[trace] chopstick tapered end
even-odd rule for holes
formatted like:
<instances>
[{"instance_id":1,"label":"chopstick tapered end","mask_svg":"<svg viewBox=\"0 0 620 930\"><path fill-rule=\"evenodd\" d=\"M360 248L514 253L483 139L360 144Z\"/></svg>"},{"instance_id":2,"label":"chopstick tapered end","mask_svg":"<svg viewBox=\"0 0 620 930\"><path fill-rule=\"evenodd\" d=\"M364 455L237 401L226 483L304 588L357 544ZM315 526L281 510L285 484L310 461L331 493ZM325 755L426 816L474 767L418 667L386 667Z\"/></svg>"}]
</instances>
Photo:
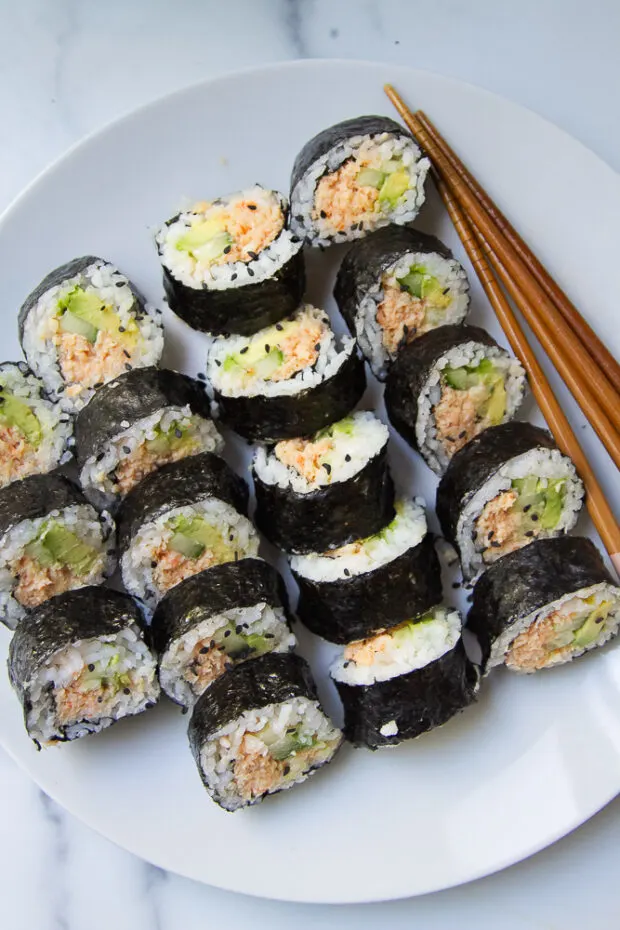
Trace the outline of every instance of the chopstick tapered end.
<instances>
[{"instance_id":1,"label":"chopstick tapered end","mask_svg":"<svg viewBox=\"0 0 620 930\"><path fill-rule=\"evenodd\" d=\"M620 577L620 551L615 553L610 553L610 558L613 565L618 576Z\"/></svg>"}]
</instances>

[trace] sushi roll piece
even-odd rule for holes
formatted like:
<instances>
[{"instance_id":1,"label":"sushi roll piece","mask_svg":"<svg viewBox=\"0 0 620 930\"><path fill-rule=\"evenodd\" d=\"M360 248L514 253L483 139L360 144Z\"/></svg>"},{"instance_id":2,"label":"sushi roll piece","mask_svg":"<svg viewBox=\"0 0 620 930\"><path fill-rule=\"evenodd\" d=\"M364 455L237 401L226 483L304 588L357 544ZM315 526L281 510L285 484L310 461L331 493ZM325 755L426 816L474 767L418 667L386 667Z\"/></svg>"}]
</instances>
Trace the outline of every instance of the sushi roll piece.
<instances>
[{"instance_id":1,"label":"sushi roll piece","mask_svg":"<svg viewBox=\"0 0 620 930\"><path fill-rule=\"evenodd\" d=\"M335 548L380 531L394 516L394 489L387 462L388 428L369 411L360 411L320 431L307 439L299 438L281 441L272 447L259 447L255 453L253 466L256 501L255 521L258 527L273 544L290 553L300 553Z\"/></svg>"},{"instance_id":2,"label":"sushi roll piece","mask_svg":"<svg viewBox=\"0 0 620 930\"><path fill-rule=\"evenodd\" d=\"M0 362L0 488L31 475L45 473L70 460L72 456L71 450L73 427L70 417L55 403L45 397L42 390L42 383L32 374L24 363Z\"/></svg>"},{"instance_id":3,"label":"sushi roll piece","mask_svg":"<svg viewBox=\"0 0 620 930\"><path fill-rule=\"evenodd\" d=\"M305 144L295 160L291 180L291 226L293 233L316 247L359 239L379 228L392 223L402 225L410 223L416 216L425 199L424 184L430 164L407 131L393 120L380 116L363 116L341 122L319 133Z\"/></svg>"},{"instance_id":4,"label":"sushi roll piece","mask_svg":"<svg viewBox=\"0 0 620 930\"><path fill-rule=\"evenodd\" d=\"M539 539L525 548L512 552L488 568L474 588L472 605L467 618L467 627L477 636L482 652L482 667L485 672L503 663L512 671L528 673L566 663L590 650L600 647L617 634L620 623L620 591L607 570L597 549L589 539L574 537Z\"/></svg>"},{"instance_id":5,"label":"sushi roll piece","mask_svg":"<svg viewBox=\"0 0 620 930\"><path fill-rule=\"evenodd\" d=\"M378 230L352 246L342 262L335 284L334 296L342 314L375 375L383 381L402 347L443 325L463 323L469 309L470 295L466 272L447 247L434 236L407 227L389 226Z\"/></svg>"},{"instance_id":6,"label":"sushi roll piece","mask_svg":"<svg viewBox=\"0 0 620 930\"><path fill-rule=\"evenodd\" d=\"M457 611L439 605L423 616L403 623L376 636L348 644L330 670L344 707L344 737L356 746L374 750L395 745L441 726L472 703L478 689L478 672L466 655L461 637L461 620Z\"/></svg>"},{"instance_id":7,"label":"sushi roll piece","mask_svg":"<svg viewBox=\"0 0 620 930\"><path fill-rule=\"evenodd\" d=\"M440 566L431 535L427 533L427 524L422 502L418 500L401 500L396 502L396 516L377 534L333 550L293 556L289 562L299 589L298 616L311 631L329 641L341 644L373 635L402 621L422 615L441 600L442 592Z\"/></svg>"},{"instance_id":8,"label":"sushi roll piece","mask_svg":"<svg viewBox=\"0 0 620 930\"><path fill-rule=\"evenodd\" d=\"M204 387L200 382L174 371L150 367L127 372L102 387L78 414L75 421L76 457L80 472L80 482L87 496L99 505L109 506L132 490L144 477L163 465L203 452L222 452L223 441L210 416L210 403Z\"/></svg>"},{"instance_id":9,"label":"sushi roll piece","mask_svg":"<svg viewBox=\"0 0 620 930\"><path fill-rule=\"evenodd\" d=\"M238 666L217 680L195 705L188 729L189 742L200 775L207 792L219 806L228 811L234 811L257 803L267 796L299 784L332 759L342 742L342 734L331 722L321 707L308 664L298 655L273 653Z\"/></svg>"},{"instance_id":10,"label":"sushi roll piece","mask_svg":"<svg viewBox=\"0 0 620 930\"><path fill-rule=\"evenodd\" d=\"M215 334L251 334L285 317L299 305L305 289L305 273L301 240L288 229L288 201L278 192L256 186L207 202L200 202L169 220L157 235L156 241L163 268L164 287L170 309L194 329Z\"/></svg>"},{"instance_id":11,"label":"sushi roll piece","mask_svg":"<svg viewBox=\"0 0 620 930\"><path fill-rule=\"evenodd\" d=\"M47 392L53 400L58 400L64 409L72 413L84 406L97 388L129 369L157 365L163 351L163 329L158 315L150 310L131 282L113 264L94 256L82 256L51 271L26 299L19 312L19 333L21 345L29 366L42 381Z\"/></svg>"},{"instance_id":12,"label":"sushi roll piece","mask_svg":"<svg viewBox=\"0 0 620 930\"><path fill-rule=\"evenodd\" d=\"M211 345L207 360L207 378L223 421L247 440L271 443L312 434L347 415L361 398L366 386L363 364L356 351L355 340L348 336L340 341L331 328L325 312L306 303L292 316L249 337L217 338Z\"/></svg>"},{"instance_id":13,"label":"sushi roll piece","mask_svg":"<svg viewBox=\"0 0 620 930\"><path fill-rule=\"evenodd\" d=\"M22 705L26 730L38 748L66 742L99 732L122 718L138 714L155 704L159 696L155 656L145 640L142 616L134 600L125 594L90 585L77 591L65 592L30 611L20 623L10 643L8 665L10 681Z\"/></svg>"},{"instance_id":14,"label":"sushi roll piece","mask_svg":"<svg viewBox=\"0 0 620 930\"><path fill-rule=\"evenodd\" d=\"M438 486L436 507L437 515L445 537L459 552L464 578L473 579L499 558L530 543L535 539L561 535L574 527L583 502L584 487L570 459L558 450L549 432L529 423L513 422L489 428L477 436L454 456Z\"/></svg>"},{"instance_id":15,"label":"sushi roll piece","mask_svg":"<svg viewBox=\"0 0 620 930\"><path fill-rule=\"evenodd\" d=\"M12 630L28 610L64 592L89 585L102 583L114 570L116 563L115 553L114 522L107 512L99 513L87 501L77 487L60 474L30 476L0 490L0 620Z\"/></svg>"},{"instance_id":16,"label":"sushi roll piece","mask_svg":"<svg viewBox=\"0 0 620 930\"><path fill-rule=\"evenodd\" d=\"M119 560L124 584L129 592L153 608L166 591L185 579L212 566L256 556L259 544L257 533L247 517L248 491L246 484L222 459L211 453L203 453L165 466L148 476L125 497L118 512L119 542Z\"/></svg>"},{"instance_id":17,"label":"sushi roll piece","mask_svg":"<svg viewBox=\"0 0 620 930\"><path fill-rule=\"evenodd\" d=\"M192 706L200 695L228 670L244 662L272 652L278 653L291 651L297 643L288 622L284 583L275 569L263 560L249 558L213 567L188 578L167 592L158 605L153 615L151 629L154 645L159 656L158 670L161 687L172 700L186 708Z\"/></svg>"},{"instance_id":18,"label":"sushi roll piece","mask_svg":"<svg viewBox=\"0 0 620 930\"><path fill-rule=\"evenodd\" d=\"M477 327L464 326L444 326L429 333L402 350L387 379L385 395L386 410L393 425L411 446L419 452L433 471L441 476L455 453L488 427L496 426L513 418L522 402L526 383L525 372L520 362L499 346L487 332Z\"/></svg>"}]
</instances>

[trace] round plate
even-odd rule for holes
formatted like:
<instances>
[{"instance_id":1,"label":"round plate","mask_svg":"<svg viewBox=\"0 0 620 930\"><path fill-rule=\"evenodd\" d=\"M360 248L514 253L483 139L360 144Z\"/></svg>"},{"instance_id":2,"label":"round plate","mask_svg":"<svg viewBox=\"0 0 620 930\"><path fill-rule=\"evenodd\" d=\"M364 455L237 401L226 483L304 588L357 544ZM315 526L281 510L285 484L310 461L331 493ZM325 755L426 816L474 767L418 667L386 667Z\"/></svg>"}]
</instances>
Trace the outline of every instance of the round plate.
<instances>
[{"instance_id":1,"label":"round plate","mask_svg":"<svg viewBox=\"0 0 620 930\"><path fill-rule=\"evenodd\" d=\"M25 735L17 702L4 675L0 678L0 740L46 792L105 836L159 866L228 889L267 897L310 902L355 902L420 894L464 882L511 864L554 841L597 811L620 789L620 652L612 647L567 667L527 678L498 671L483 683L479 703L438 731L383 754L347 749L306 784L235 816L220 811L204 792L186 744L186 719L166 701L145 716L124 722L97 737L38 754ZM16 311L24 296L48 270L74 256L93 252L114 261L156 305L163 297L152 231L187 198L202 199L258 181L285 191L296 152L317 131L344 118L375 112L394 115L381 86L391 80L412 106L426 109L613 349L620 350L615 289L609 287L609 269L618 267L619 177L580 144L530 112L483 91L433 74L369 63L307 60L239 74L195 86L142 109L83 142L32 184L0 221L3 355L17 358ZM203 365L205 339L168 316L166 363L195 374ZM436 482L419 458L394 438L390 456L400 487L423 495L432 507ZM325 303L336 319L330 288L343 249L308 255L309 299ZM564 391L560 394L613 501L618 500L617 474ZM339 708L325 673L332 650L302 631L301 650L311 660L328 707L339 720ZM437 233L462 257L462 249L431 190L419 226ZM475 280L473 320L502 338ZM243 444L230 442L228 455L238 467L245 467ZM366 402L381 404L377 383L371 385ZM447 576L446 599L455 596Z\"/></svg>"}]
</instances>

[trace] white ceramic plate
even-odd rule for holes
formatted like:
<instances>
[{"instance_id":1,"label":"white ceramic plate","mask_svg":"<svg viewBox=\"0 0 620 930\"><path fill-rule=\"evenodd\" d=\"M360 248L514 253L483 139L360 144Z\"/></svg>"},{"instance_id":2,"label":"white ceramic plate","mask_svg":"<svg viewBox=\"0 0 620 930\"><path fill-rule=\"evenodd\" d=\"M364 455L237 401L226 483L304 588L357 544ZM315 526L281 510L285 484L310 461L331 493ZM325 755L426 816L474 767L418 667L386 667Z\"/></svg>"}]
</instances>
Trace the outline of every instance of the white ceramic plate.
<instances>
[{"instance_id":1,"label":"white ceramic plate","mask_svg":"<svg viewBox=\"0 0 620 930\"><path fill-rule=\"evenodd\" d=\"M23 731L20 712L5 675L0 676L0 741L47 793L106 837L159 866L228 889L275 898L313 902L354 902L420 894L464 882L511 864L554 841L597 811L620 789L620 651L612 647L568 667L525 679L499 671L485 682L478 705L421 740L381 754L345 749L334 763L301 787L236 816L219 811L203 790L185 741L186 718L166 702L141 718L126 721L95 738L37 754ZM187 197L204 198L258 181L285 190L296 151L315 132L343 118L376 112L394 115L381 87L390 79L413 106L426 108L615 352L620 350L615 289L608 285L619 255L620 180L611 170L574 140L530 112L473 87L432 74L368 63L313 61L285 64L204 83L150 105L85 141L44 174L14 204L0 221L1 317L2 356L19 357L15 313L24 296L49 269L79 254L97 253L119 264L155 304L162 300L160 277L151 231ZM194 374L203 366L204 338L170 318L165 362ZM395 438L391 459L400 486L422 494L432 507L436 482L422 462ZM330 294L340 250L308 256L309 297L334 309ZM618 503L616 472L564 391L560 393L613 502ZM302 651L312 662L328 706L339 719L339 708L324 673L331 649L302 632ZM432 193L419 222L463 253ZM475 280L473 321L500 335ZM230 461L243 468L242 444L229 448ZM380 395L375 384L367 396L371 404Z\"/></svg>"}]
</instances>

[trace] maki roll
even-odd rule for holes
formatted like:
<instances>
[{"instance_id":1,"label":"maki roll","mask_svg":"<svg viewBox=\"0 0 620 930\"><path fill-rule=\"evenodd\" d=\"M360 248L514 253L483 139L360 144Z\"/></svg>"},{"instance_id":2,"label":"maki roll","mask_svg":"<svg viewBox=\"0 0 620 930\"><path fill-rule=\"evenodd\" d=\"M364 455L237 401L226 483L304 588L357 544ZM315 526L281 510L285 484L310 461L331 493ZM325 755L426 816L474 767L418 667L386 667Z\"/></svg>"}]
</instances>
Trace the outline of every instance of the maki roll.
<instances>
[{"instance_id":1,"label":"maki roll","mask_svg":"<svg viewBox=\"0 0 620 930\"><path fill-rule=\"evenodd\" d=\"M345 257L339 270L333 295L342 314L375 375L383 380L400 349L426 333L446 324L459 324L466 318L470 302L469 285L465 270L445 245L432 235L405 227L389 226L379 230L353 245Z\"/></svg>"},{"instance_id":2,"label":"maki roll","mask_svg":"<svg viewBox=\"0 0 620 930\"><path fill-rule=\"evenodd\" d=\"M293 649L296 641L288 624L284 584L276 570L262 560L250 558L213 567L187 579L168 591L159 603L153 615L151 628L154 645L159 656L159 677L162 688L172 700L189 708L203 692L226 671L246 661L271 652L287 652Z\"/></svg>"},{"instance_id":3,"label":"maki roll","mask_svg":"<svg viewBox=\"0 0 620 930\"><path fill-rule=\"evenodd\" d=\"M343 704L345 717L344 736L356 746L376 749L396 745L404 740L411 739L442 725L473 702L478 688L478 673L466 656L461 637L461 620L457 611L439 605L420 618L401 624L374 637L348 644L330 670Z\"/></svg>"},{"instance_id":4,"label":"maki roll","mask_svg":"<svg viewBox=\"0 0 620 930\"><path fill-rule=\"evenodd\" d=\"M477 636L482 652L482 665L484 672L502 663L515 672L530 672L563 664L605 643L617 634L620 623L620 589L613 581L593 543L585 538L561 537L539 540L506 556L489 568L476 584L466 626Z\"/></svg>"},{"instance_id":5,"label":"maki roll","mask_svg":"<svg viewBox=\"0 0 620 930\"><path fill-rule=\"evenodd\" d=\"M424 184L430 164L407 131L392 119L379 116L362 116L341 122L321 132L306 143L295 160L291 180L291 227L294 233L312 245L321 246L358 239L383 226L393 223L403 225L412 222L425 199Z\"/></svg>"},{"instance_id":6,"label":"maki roll","mask_svg":"<svg viewBox=\"0 0 620 930\"><path fill-rule=\"evenodd\" d=\"M532 542L535 538L556 536L566 532L574 526L583 502L584 488L571 460L559 451L548 432L529 423L513 422L489 428L476 437L454 456L438 486L436 510L445 538L458 549L465 579L472 579L497 559Z\"/></svg>"},{"instance_id":7,"label":"maki roll","mask_svg":"<svg viewBox=\"0 0 620 930\"><path fill-rule=\"evenodd\" d=\"M355 340L346 336L340 344L324 312L306 303L292 316L249 337L218 338L212 343L207 360L207 378L219 407L221 419L249 441L273 442L312 434L347 415L360 399L366 386L363 364L356 353Z\"/></svg>"},{"instance_id":8,"label":"maki roll","mask_svg":"<svg viewBox=\"0 0 620 930\"><path fill-rule=\"evenodd\" d=\"M331 642L344 643L369 636L407 619L419 616L438 603L442 594L440 566L432 538L428 533L422 501L402 500L396 503L396 516L379 533L334 550L294 556L289 563L300 592L297 614L304 624L313 632Z\"/></svg>"},{"instance_id":9,"label":"maki roll","mask_svg":"<svg viewBox=\"0 0 620 930\"><path fill-rule=\"evenodd\" d=\"M10 681L23 707L26 730L38 748L72 740L98 732L125 717L140 713L155 703L159 695L155 657L145 641L141 614L132 598L119 592L97 587L87 587L77 591L65 592L30 611L20 623L11 641L8 663Z\"/></svg>"},{"instance_id":10,"label":"maki roll","mask_svg":"<svg viewBox=\"0 0 620 930\"><path fill-rule=\"evenodd\" d=\"M197 381L177 372L150 367L127 372L98 390L86 406L79 413L75 421L76 453L82 487L89 498L107 506L126 494L147 475L162 465L202 452L221 452L223 441L210 416L210 404L203 385Z\"/></svg>"},{"instance_id":11,"label":"maki roll","mask_svg":"<svg viewBox=\"0 0 620 930\"><path fill-rule=\"evenodd\" d=\"M150 475L130 492L123 501L118 512L120 564L124 584L128 591L145 602L149 608L153 608L165 592L186 578L213 566L255 556L258 551L258 536L247 516L248 488L222 459L211 453L203 453L165 466Z\"/></svg>"},{"instance_id":12,"label":"maki roll","mask_svg":"<svg viewBox=\"0 0 620 930\"><path fill-rule=\"evenodd\" d=\"M24 363L0 362L0 487L30 475L48 472L70 459L73 427L69 416L62 411L59 405L44 397L41 383L28 369Z\"/></svg>"},{"instance_id":13,"label":"maki roll","mask_svg":"<svg viewBox=\"0 0 620 930\"><path fill-rule=\"evenodd\" d=\"M513 418L522 401L525 388L525 372L520 362L499 346L487 332L476 326L443 326L427 334L402 350L387 379L385 395L386 410L393 425L412 447L418 450L433 471L441 475L456 452L484 430Z\"/></svg>"},{"instance_id":14,"label":"maki roll","mask_svg":"<svg viewBox=\"0 0 620 930\"><path fill-rule=\"evenodd\" d=\"M169 220L157 235L156 240L163 269L165 291L170 308L192 328L215 334L234 333L249 335L283 318L298 306L305 288L305 271L300 239L288 229L288 202L279 192L256 186L209 202L200 202Z\"/></svg>"},{"instance_id":15,"label":"maki roll","mask_svg":"<svg viewBox=\"0 0 620 930\"><path fill-rule=\"evenodd\" d=\"M143 299L128 279L111 263L93 256L84 256L73 260L52 271L26 299L19 312L19 335L23 351L30 367L43 382L46 391L68 411L74 412L84 406L97 388L129 369L157 364L163 351L163 330L159 318L145 306Z\"/></svg>"},{"instance_id":16,"label":"maki roll","mask_svg":"<svg viewBox=\"0 0 620 930\"><path fill-rule=\"evenodd\" d=\"M288 552L299 553L334 548L380 531L394 516L394 490L387 464L388 428L370 412L360 411L318 432L308 439L300 438L281 441L271 448L259 447L255 454L253 467L257 506L255 516L256 525L272 543Z\"/></svg>"},{"instance_id":17,"label":"maki roll","mask_svg":"<svg viewBox=\"0 0 620 930\"><path fill-rule=\"evenodd\" d=\"M188 729L189 742L204 786L215 802L226 811L234 811L259 802L266 796L292 787L302 782L317 769L331 760L342 741L342 734L332 723L321 708L308 664L295 654L271 654L236 667L216 681L195 705Z\"/></svg>"},{"instance_id":18,"label":"maki roll","mask_svg":"<svg viewBox=\"0 0 620 930\"><path fill-rule=\"evenodd\" d=\"M108 512L98 513L71 482L60 474L32 475L0 490L0 620L12 630L26 611L61 593L88 585L102 583L115 569L114 524Z\"/></svg>"}]
</instances>

